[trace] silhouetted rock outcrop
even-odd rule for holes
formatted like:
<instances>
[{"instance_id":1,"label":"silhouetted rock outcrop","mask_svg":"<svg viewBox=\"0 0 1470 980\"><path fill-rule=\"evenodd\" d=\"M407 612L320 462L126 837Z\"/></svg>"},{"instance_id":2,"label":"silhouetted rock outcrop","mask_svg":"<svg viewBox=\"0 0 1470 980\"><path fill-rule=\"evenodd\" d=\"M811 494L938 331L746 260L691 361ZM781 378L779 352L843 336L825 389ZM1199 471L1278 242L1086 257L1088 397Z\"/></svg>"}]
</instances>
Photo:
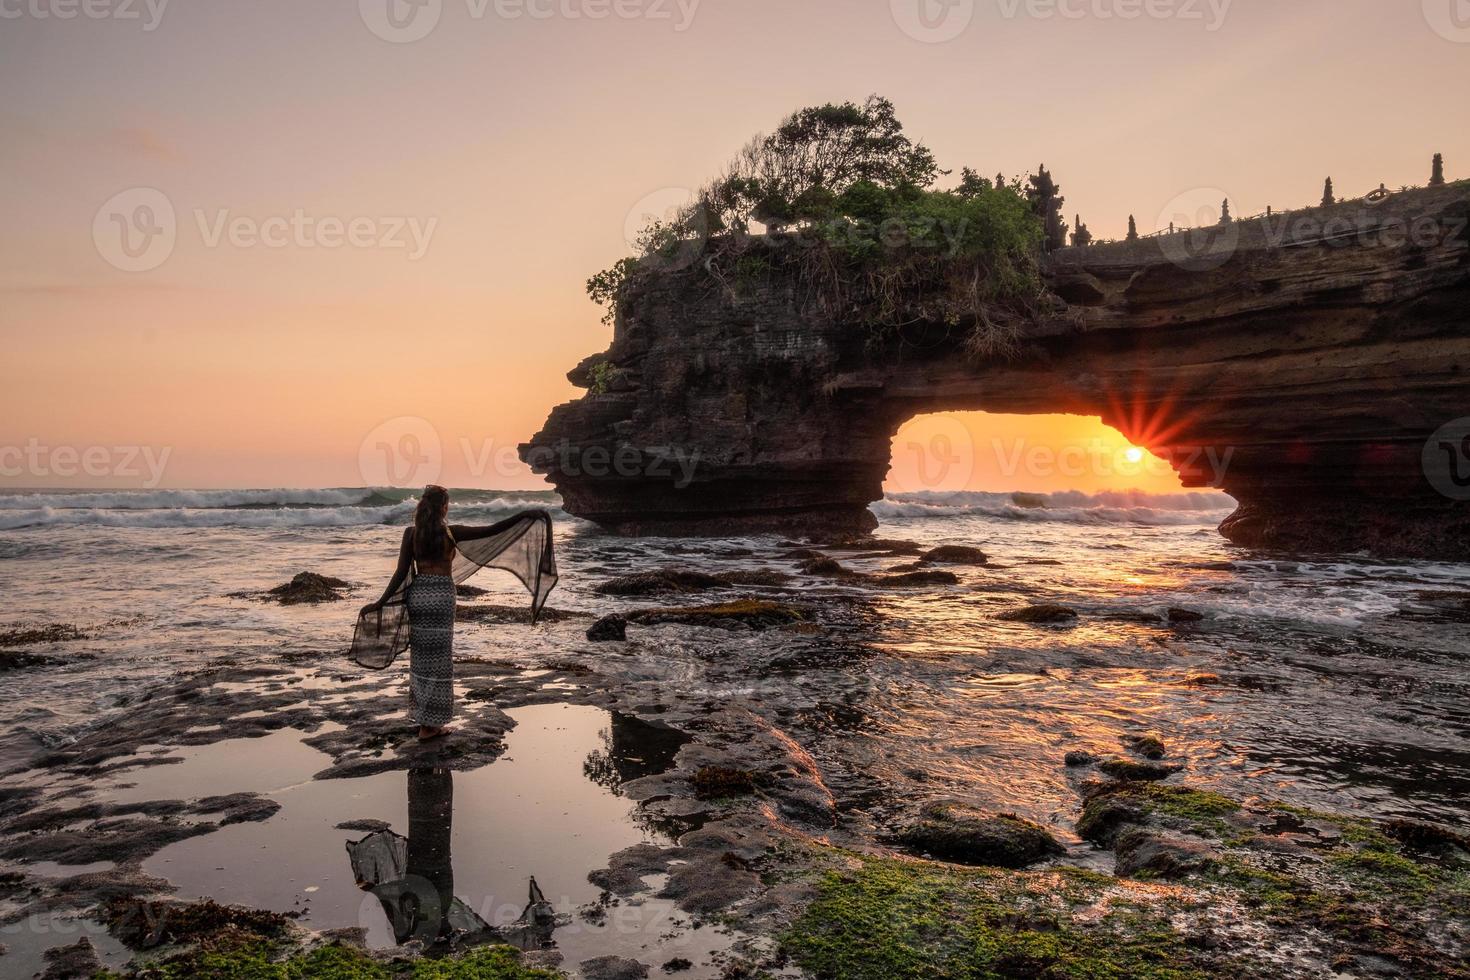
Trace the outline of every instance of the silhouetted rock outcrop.
<instances>
[{"instance_id":1,"label":"silhouetted rock outcrop","mask_svg":"<svg viewBox=\"0 0 1470 980\"><path fill-rule=\"evenodd\" d=\"M937 411L1094 415L1172 463L1187 486L1224 488L1240 505L1220 530L1237 544L1303 550L1370 550L1389 555L1461 557L1470 552L1470 497L1426 476L1426 451L1436 430L1470 413L1470 336L1464 320L1470 305L1470 183L1393 194L1377 205L1358 201L1128 242L1054 251L1045 260L1056 309L1020 330L1017 356L976 359L963 353L969 326L919 323L896 330L876 346L871 331L836 314L814 318L795 273L777 271L737 284L716 282L699 262L643 278L623 303L606 361L621 371L627 385L559 406L521 455L556 484L568 511L621 533L721 534L756 530L811 537L859 534L877 525L867 505L881 497L895 431L915 415Z\"/></svg>"}]
</instances>

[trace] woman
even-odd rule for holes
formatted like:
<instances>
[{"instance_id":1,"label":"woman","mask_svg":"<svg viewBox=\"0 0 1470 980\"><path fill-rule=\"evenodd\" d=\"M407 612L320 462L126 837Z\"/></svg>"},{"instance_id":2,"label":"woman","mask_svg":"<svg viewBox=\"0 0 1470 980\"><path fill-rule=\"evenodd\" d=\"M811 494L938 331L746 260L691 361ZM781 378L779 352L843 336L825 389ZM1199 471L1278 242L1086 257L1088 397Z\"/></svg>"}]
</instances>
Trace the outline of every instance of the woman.
<instances>
[{"instance_id":1,"label":"woman","mask_svg":"<svg viewBox=\"0 0 1470 980\"><path fill-rule=\"evenodd\" d=\"M453 672L452 657L456 586L484 567L497 567L513 572L531 592L533 624L557 579L550 516L546 511L527 511L487 528L447 524L449 493L444 487L428 486L419 500L413 524L403 532L397 567L381 599L362 608L353 640L352 658L365 667L386 668L406 646L410 651L410 695L413 717L419 726L418 738L425 741L446 735L453 708Z\"/></svg>"}]
</instances>

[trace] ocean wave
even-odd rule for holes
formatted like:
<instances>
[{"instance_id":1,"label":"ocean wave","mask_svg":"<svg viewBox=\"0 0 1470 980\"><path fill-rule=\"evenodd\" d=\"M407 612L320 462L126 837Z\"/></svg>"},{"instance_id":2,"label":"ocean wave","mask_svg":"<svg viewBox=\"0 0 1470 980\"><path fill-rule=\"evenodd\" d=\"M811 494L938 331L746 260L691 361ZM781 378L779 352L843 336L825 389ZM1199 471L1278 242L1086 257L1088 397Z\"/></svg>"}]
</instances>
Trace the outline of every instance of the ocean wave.
<instances>
[{"instance_id":1,"label":"ocean wave","mask_svg":"<svg viewBox=\"0 0 1470 980\"><path fill-rule=\"evenodd\" d=\"M938 518L973 515L1020 521L1073 523L1099 525L1137 524L1155 526L1175 526L1215 524L1236 507L1234 499L1218 492L1190 492L1174 494L1157 494L1138 491L1031 493L1003 493L972 491L930 491L890 495L869 507L878 518Z\"/></svg>"},{"instance_id":2,"label":"ocean wave","mask_svg":"<svg viewBox=\"0 0 1470 980\"><path fill-rule=\"evenodd\" d=\"M274 529L365 526L387 524L406 524L411 518L417 502L411 499L386 505L372 506L224 507L202 508L179 507L147 509L125 508L40 508L0 511L0 531L32 527L79 526L126 528L253 528ZM471 524L493 523L515 512L530 509L548 509L557 517L562 513L546 500L507 496L480 503L465 504L452 509L450 519L452 523Z\"/></svg>"},{"instance_id":3,"label":"ocean wave","mask_svg":"<svg viewBox=\"0 0 1470 980\"><path fill-rule=\"evenodd\" d=\"M153 510L178 508L201 509L237 509L244 508L360 506L373 503L387 504L392 501L371 489L261 489L257 490L156 490L152 491L0 493L0 510L72 510Z\"/></svg>"}]
</instances>

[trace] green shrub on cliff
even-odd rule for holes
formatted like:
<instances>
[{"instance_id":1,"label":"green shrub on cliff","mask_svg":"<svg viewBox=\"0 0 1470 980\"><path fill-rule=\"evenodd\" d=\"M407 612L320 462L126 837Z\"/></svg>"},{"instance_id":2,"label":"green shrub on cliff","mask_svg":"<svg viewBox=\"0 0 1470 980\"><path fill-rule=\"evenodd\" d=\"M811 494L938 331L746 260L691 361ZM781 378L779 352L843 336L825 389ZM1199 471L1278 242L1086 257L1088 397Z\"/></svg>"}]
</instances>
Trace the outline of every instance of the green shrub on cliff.
<instances>
[{"instance_id":1,"label":"green shrub on cliff","mask_svg":"<svg viewBox=\"0 0 1470 980\"><path fill-rule=\"evenodd\" d=\"M639 257L623 260L588 281L588 296L609 308L609 320L640 279L684 272L708 276L736 297L753 281L781 271L796 282L806 315L864 325L878 344L893 330L915 322L967 327L970 351L984 355L1004 352L1043 296L1037 265L1043 239L1043 225L1017 184L994 183L965 167L958 187L948 191L932 187L941 174L928 148L906 137L889 101L873 96L862 105L847 103L806 108L790 116L774 134L754 139L719 178L676 214L649 223L638 239ZM751 236L750 222L765 224L765 234Z\"/></svg>"}]
</instances>

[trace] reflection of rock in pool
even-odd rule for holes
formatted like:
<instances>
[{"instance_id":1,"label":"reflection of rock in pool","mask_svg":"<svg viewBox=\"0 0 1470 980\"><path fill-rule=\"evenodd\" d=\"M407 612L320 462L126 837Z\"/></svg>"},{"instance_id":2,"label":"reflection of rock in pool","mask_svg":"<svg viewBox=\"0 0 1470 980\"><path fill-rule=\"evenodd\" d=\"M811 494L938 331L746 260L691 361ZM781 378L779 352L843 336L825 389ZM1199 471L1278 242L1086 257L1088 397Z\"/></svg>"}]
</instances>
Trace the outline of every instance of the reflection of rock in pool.
<instances>
[{"instance_id":1,"label":"reflection of rock in pool","mask_svg":"<svg viewBox=\"0 0 1470 980\"><path fill-rule=\"evenodd\" d=\"M690 740L689 736L676 730L657 726L620 712L610 712L610 726L603 734L604 749L589 754L583 766L583 773L592 781L619 796L621 784L640 778L664 772L671 766L680 748Z\"/></svg>"},{"instance_id":2,"label":"reflection of rock in pool","mask_svg":"<svg viewBox=\"0 0 1470 980\"><path fill-rule=\"evenodd\" d=\"M398 942L473 944L504 941L527 951L549 945L556 915L534 879L530 878L528 903L518 920L499 930L484 921L470 906L455 897L450 847L453 805L452 771L444 768L410 770L408 779L409 836L405 838L388 829L375 832L357 842L348 841L346 847L358 887L372 891L384 908Z\"/></svg>"}]
</instances>

